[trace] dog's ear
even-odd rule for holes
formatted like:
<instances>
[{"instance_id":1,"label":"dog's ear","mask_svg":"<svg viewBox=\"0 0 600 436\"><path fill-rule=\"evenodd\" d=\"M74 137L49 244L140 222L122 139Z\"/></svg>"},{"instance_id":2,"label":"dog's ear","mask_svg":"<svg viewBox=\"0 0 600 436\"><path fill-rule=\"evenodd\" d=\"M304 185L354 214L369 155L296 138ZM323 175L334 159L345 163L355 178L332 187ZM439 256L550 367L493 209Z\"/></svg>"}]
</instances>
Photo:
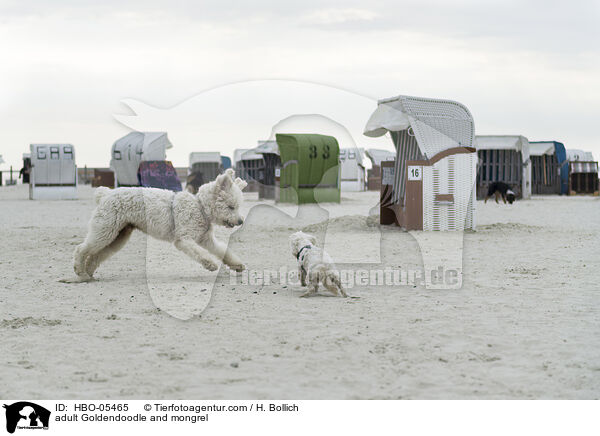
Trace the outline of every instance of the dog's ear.
<instances>
[{"instance_id":1,"label":"dog's ear","mask_svg":"<svg viewBox=\"0 0 600 436\"><path fill-rule=\"evenodd\" d=\"M295 232L289 236L289 240L292 247L292 248L296 250L298 248L299 242L302 238L302 232Z\"/></svg>"},{"instance_id":2,"label":"dog's ear","mask_svg":"<svg viewBox=\"0 0 600 436\"><path fill-rule=\"evenodd\" d=\"M318 244L317 243L317 240L315 236L311 235L308 235L308 238L310 242L314 245Z\"/></svg>"},{"instance_id":3,"label":"dog's ear","mask_svg":"<svg viewBox=\"0 0 600 436\"><path fill-rule=\"evenodd\" d=\"M230 188L231 187L233 182L231 178L228 174L222 174L218 176L216 180L217 184L222 190L226 190Z\"/></svg>"},{"instance_id":4,"label":"dog's ear","mask_svg":"<svg viewBox=\"0 0 600 436\"><path fill-rule=\"evenodd\" d=\"M242 178L237 177L235 180L235 184L241 189L239 190L243 190L248 184L245 180L240 179Z\"/></svg>"}]
</instances>

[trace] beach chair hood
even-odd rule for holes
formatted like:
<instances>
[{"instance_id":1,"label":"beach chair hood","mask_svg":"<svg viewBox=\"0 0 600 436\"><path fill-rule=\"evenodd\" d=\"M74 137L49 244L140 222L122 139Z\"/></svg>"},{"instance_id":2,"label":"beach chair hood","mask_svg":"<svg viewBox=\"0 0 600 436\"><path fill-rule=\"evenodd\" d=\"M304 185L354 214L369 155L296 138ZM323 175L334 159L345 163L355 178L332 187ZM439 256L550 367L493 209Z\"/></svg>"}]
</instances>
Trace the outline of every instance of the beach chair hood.
<instances>
[{"instance_id":1,"label":"beach chair hood","mask_svg":"<svg viewBox=\"0 0 600 436\"><path fill-rule=\"evenodd\" d=\"M162 161L166 160L166 150L173 147L168 137L166 132L132 132L127 135L117 140L113 145L110 166L115 171L117 179L119 185L126 186L135 186L139 185L138 179L137 175L140 163L144 161Z\"/></svg>"},{"instance_id":2,"label":"beach chair hood","mask_svg":"<svg viewBox=\"0 0 600 436\"><path fill-rule=\"evenodd\" d=\"M410 136L415 135L420 151L425 157L430 159L440 152L457 147L473 147L474 139L474 125L472 116L466 107L460 103L454 101L404 96L399 96L380 100L376 109L369 119L364 130L365 136L376 137L381 136L388 132L397 132L409 129Z\"/></svg>"}]
</instances>

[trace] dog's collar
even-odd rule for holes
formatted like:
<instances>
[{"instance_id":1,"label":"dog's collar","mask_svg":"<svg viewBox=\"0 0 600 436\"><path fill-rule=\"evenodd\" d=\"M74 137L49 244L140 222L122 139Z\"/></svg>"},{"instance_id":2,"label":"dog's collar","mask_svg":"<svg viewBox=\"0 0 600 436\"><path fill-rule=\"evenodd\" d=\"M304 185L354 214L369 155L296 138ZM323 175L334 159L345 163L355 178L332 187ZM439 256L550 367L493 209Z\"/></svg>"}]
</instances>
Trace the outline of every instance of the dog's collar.
<instances>
[{"instance_id":1,"label":"dog's collar","mask_svg":"<svg viewBox=\"0 0 600 436\"><path fill-rule=\"evenodd\" d=\"M311 245L306 245L302 247L298 252L297 256L296 256L298 261L300 257L300 255L304 249L310 249L312 248Z\"/></svg>"}]
</instances>

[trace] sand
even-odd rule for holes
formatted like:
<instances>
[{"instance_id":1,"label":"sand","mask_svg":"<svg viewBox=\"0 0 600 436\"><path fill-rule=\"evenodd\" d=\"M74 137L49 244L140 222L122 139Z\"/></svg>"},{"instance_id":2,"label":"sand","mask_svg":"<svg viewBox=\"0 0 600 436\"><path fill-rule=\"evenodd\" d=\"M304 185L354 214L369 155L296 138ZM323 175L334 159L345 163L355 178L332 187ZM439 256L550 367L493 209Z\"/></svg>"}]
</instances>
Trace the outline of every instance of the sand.
<instances>
[{"instance_id":1,"label":"sand","mask_svg":"<svg viewBox=\"0 0 600 436\"><path fill-rule=\"evenodd\" d=\"M422 284L398 286L355 286L348 290L353 298L344 299L321 295L310 299L298 298L304 289L294 284L243 284L224 267L219 274L206 272L168 244L153 241L138 232L123 250L100 267L95 283L67 284L58 281L72 276L72 250L82 241L93 206L91 187L80 186L80 201L29 202L25 186L0 188L2 247L0 254L0 398L47 398L310 399L492 399L567 398L590 399L600 397L600 199L592 197L537 197L511 206L477 203L478 231L464 233L462 289L456 290L427 290ZM380 263L418 270L424 266L415 236L392 228L381 229L368 214L377 203L377 193L343 193L343 204L301 208L287 206L275 209L272 202L259 202L255 193L246 194L245 213L252 209L244 227L233 232L219 228L218 235L243 257L252 271L297 267L286 242L289 234L302 228L326 239L327 250L343 266L374 268ZM444 235L417 235L443 243Z\"/></svg>"}]
</instances>

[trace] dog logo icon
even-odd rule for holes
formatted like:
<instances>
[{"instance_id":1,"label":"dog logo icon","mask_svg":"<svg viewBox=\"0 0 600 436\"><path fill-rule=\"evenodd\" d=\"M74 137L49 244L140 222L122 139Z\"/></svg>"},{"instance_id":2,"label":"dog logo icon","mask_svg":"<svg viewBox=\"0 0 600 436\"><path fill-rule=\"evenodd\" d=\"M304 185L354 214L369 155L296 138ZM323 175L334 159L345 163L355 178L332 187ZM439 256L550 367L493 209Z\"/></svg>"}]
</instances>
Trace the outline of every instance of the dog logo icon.
<instances>
[{"instance_id":1,"label":"dog logo icon","mask_svg":"<svg viewBox=\"0 0 600 436\"><path fill-rule=\"evenodd\" d=\"M8 433L14 433L16 429L48 429L51 412L45 408L34 403L22 401L24 402L17 402L10 405L2 405L6 410L6 429Z\"/></svg>"}]
</instances>

